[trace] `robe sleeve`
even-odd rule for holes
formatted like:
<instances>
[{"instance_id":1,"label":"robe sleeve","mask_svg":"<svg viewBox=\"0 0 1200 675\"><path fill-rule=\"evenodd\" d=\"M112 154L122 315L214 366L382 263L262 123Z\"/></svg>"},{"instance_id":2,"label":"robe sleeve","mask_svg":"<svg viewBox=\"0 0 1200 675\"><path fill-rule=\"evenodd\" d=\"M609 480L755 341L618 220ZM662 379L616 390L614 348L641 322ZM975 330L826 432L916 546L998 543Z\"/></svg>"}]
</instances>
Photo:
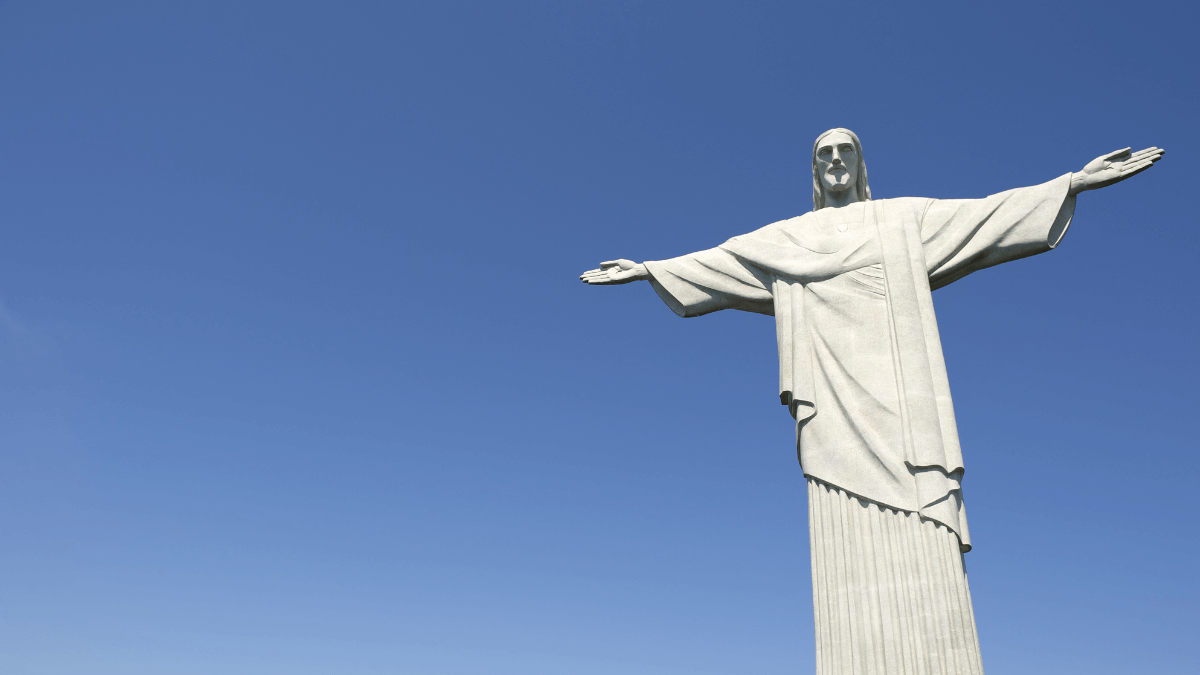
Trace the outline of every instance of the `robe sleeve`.
<instances>
[{"instance_id":1,"label":"robe sleeve","mask_svg":"<svg viewBox=\"0 0 1200 675\"><path fill-rule=\"evenodd\" d=\"M651 283L661 299L680 317L694 317L725 309L736 309L770 315L774 314L770 275L758 267L739 259L729 252L719 248L707 250L663 261L648 261L643 263L651 275Z\"/></svg>"},{"instance_id":2,"label":"robe sleeve","mask_svg":"<svg viewBox=\"0 0 1200 675\"><path fill-rule=\"evenodd\" d=\"M1075 204L1075 197L1068 194L1072 174L1067 174L1042 185L1006 191L983 199L965 200L929 200L920 219L921 234L931 289L943 287L977 270L1051 250L1058 245L1070 224Z\"/></svg>"}]
</instances>

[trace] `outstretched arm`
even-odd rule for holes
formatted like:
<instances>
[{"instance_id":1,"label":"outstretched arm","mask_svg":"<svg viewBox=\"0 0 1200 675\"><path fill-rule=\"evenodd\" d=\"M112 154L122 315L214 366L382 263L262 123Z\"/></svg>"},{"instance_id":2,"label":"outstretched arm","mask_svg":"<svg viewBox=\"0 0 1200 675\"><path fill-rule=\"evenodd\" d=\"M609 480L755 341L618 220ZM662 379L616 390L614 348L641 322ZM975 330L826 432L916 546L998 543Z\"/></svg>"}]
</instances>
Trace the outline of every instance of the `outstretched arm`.
<instances>
[{"instance_id":1,"label":"outstretched arm","mask_svg":"<svg viewBox=\"0 0 1200 675\"><path fill-rule=\"evenodd\" d=\"M931 288L937 289L980 269L1047 251L1058 245L1071 221L1077 193L1112 185L1147 169L1163 156L1162 148L1152 147L1136 152L1126 148L1109 153L1090 162L1079 172L1064 175L1042 185L1008 191L977 200L930 200L921 219L921 231Z\"/></svg>"},{"instance_id":2,"label":"outstretched arm","mask_svg":"<svg viewBox=\"0 0 1200 675\"><path fill-rule=\"evenodd\" d=\"M587 271L580 276L581 281L591 285L618 285L642 279L650 279L651 275L644 265L625 259L602 262L600 268Z\"/></svg>"},{"instance_id":3,"label":"outstretched arm","mask_svg":"<svg viewBox=\"0 0 1200 675\"><path fill-rule=\"evenodd\" d=\"M1069 191L1072 197L1080 192L1109 186L1126 179L1149 168L1163 156L1165 150L1155 147L1148 148L1132 153L1128 147L1097 158L1088 164L1079 172L1073 174Z\"/></svg>"},{"instance_id":4,"label":"outstretched arm","mask_svg":"<svg viewBox=\"0 0 1200 675\"><path fill-rule=\"evenodd\" d=\"M663 301L680 317L693 317L724 309L736 309L769 315L773 313L772 282L768 273L737 258L729 252L719 248L715 248L663 261L649 261L640 264L624 259L604 262L599 269L591 270L580 276L581 280L591 285L615 285L643 279L648 281Z\"/></svg>"}]
</instances>

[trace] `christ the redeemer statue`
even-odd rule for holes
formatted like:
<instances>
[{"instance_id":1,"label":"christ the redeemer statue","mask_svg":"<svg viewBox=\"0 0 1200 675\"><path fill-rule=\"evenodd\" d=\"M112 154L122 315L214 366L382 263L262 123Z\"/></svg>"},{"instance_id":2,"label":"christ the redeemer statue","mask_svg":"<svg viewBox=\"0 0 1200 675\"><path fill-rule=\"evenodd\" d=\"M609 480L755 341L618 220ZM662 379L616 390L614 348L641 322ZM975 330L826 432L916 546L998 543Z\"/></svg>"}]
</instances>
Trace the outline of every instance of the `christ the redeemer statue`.
<instances>
[{"instance_id":1,"label":"christ the redeemer statue","mask_svg":"<svg viewBox=\"0 0 1200 675\"><path fill-rule=\"evenodd\" d=\"M731 239L715 248L659 262L610 261L580 276L589 285L611 285L646 279L666 304L680 317L695 317L726 308L775 316L780 361L780 399L796 420L798 456L807 481L818 675L908 674L921 675L982 674L982 667L963 555L971 547L961 490L963 462L931 293L977 270L1051 250L1058 245L1070 224L1078 192L1112 185L1148 168L1163 155L1163 149L1118 150L1046 183L973 200L910 198L872 200L860 141L852 131L838 128L819 135L812 150L813 211Z\"/></svg>"}]
</instances>

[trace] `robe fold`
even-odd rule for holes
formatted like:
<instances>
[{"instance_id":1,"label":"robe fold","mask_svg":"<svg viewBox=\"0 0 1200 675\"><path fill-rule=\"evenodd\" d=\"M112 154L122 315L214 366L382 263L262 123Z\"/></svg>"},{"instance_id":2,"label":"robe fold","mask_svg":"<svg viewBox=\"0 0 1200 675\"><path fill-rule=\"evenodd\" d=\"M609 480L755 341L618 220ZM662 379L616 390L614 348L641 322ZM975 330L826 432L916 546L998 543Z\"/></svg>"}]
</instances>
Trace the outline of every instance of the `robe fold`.
<instances>
[{"instance_id":1,"label":"robe fold","mask_svg":"<svg viewBox=\"0 0 1200 675\"><path fill-rule=\"evenodd\" d=\"M807 213L734 238L715 248L669 260L645 262L658 296L680 317L693 317L724 309L737 309L775 316L780 364L780 399L796 420L798 457L805 475L871 501L940 523L956 535L963 552L971 548L961 493L963 466L947 376L930 292L986 267L1048 251L1062 240L1073 214L1075 199L1069 195L1070 173L1044 184L971 200L904 198L874 200Z\"/></svg>"}]
</instances>

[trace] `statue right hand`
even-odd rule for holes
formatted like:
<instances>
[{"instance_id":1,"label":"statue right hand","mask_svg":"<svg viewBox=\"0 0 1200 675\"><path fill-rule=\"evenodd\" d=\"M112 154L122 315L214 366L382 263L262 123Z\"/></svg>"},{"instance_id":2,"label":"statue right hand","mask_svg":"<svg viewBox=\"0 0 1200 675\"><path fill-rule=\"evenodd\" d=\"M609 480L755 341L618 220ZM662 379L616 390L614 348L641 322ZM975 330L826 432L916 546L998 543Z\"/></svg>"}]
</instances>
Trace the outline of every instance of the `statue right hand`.
<instances>
[{"instance_id":1,"label":"statue right hand","mask_svg":"<svg viewBox=\"0 0 1200 675\"><path fill-rule=\"evenodd\" d=\"M587 271L579 277L582 281L591 285L613 285L622 284L651 277L645 266L626 259L618 259L618 260L602 262L600 268Z\"/></svg>"}]
</instances>

